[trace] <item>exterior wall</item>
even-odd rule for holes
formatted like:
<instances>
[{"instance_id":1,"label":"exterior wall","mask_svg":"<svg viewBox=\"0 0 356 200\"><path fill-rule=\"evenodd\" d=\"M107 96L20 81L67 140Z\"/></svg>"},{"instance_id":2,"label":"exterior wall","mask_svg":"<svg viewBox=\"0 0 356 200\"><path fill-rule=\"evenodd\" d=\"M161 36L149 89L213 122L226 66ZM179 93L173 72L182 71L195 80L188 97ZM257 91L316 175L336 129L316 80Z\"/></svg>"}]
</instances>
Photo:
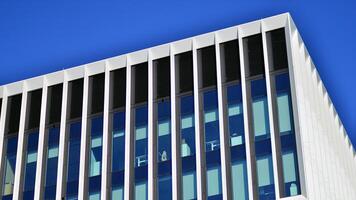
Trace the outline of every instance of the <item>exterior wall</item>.
<instances>
[{"instance_id":1,"label":"exterior wall","mask_svg":"<svg viewBox=\"0 0 356 200\"><path fill-rule=\"evenodd\" d=\"M289 21L290 32L290 36L293 64L293 71L295 79L295 97L298 109L300 130L300 150L302 151L305 177L307 199L356 199L356 176L355 153L351 143L321 80L309 54L300 36L291 17Z\"/></svg>"},{"instance_id":2,"label":"exterior wall","mask_svg":"<svg viewBox=\"0 0 356 200\"><path fill-rule=\"evenodd\" d=\"M219 104L219 120L221 144L221 162L223 199L231 199L230 175L228 141L224 128L226 124L223 115L223 100L221 86L220 56L218 45L223 42L239 38L240 46L241 70L244 70L243 61L242 38L258 33L262 33L264 37L267 31L285 27L288 52L294 115L297 140L300 179L302 190L302 195L282 199L356 199L356 158L355 153L345 131L296 28L289 14L283 14L272 17L202 35L139 51L42 76L6 85L0 87L0 96L3 100L0 124L0 166L4 167L4 138L7 97L23 92L22 103L21 120L19 132L16 173L14 193L14 200L22 196L22 177L24 166L24 133L27 98L27 92L44 87L43 91L37 164L35 196L36 200L42 198L44 180L43 175L45 128L46 99L47 87L63 82L63 95L57 183L57 200L64 196L64 181L67 150L66 143L68 139L66 128L68 82L80 78L84 78L84 85L82 122L81 155L79 189L79 199L87 199L88 187L88 147L89 143L87 125L89 76L105 72L105 78L103 148L101 199L106 199L109 195L110 157L110 144L111 134L109 130L109 119L110 71L123 67L127 67L126 101L131 102L131 66L143 62L149 61L149 91L148 102L149 110L153 110L153 83L152 60L168 56L171 60L171 77L175 77L174 55L183 52L193 50L194 86L194 98L199 100L198 87L197 49L211 45L215 45L217 58L217 84ZM125 154L125 199L132 199L134 193L133 174L133 150L134 142L132 125L130 120L126 120L126 149L132 150ZM202 145L204 141L200 133L201 121L198 116L195 122L197 143L197 193L198 199L205 199L207 191L205 187L206 183L204 167L205 154ZM156 156L154 145L158 142L152 139L154 135L152 126L154 119L153 112L149 112L149 142L148 189L149 199L155 199L157 191L155 179L158 162L152 162ZM177 176L181 169L177 169L179 145L177 141L177 122L176 115L172 114L172 150L173 180L172 187L173 199L179 199L180 181ZM253 180L256 176L252 169L256 167L249 158L253 156L248 141L246 141L248 184L250 199L257 199L256 186ZM274 176L277 199L279 199L279 186L281 182L281 169L274 167ZM171 108L173 114L177 108L175 96L175 80L171 80ZM278 166L278 149L272 136L273 166ZM268 62L265 62L267 87L271 91L269 68ZM249 101L244 84L245 78L242 74L242 94L245 102ZM126 106L126 119L132 118L131 106L128 102ZM202 111L198 100L194 102L196 114ZM249 124L248 110L244 110L245 125ZM269 92L269 110L274 109ZM272 128L274 124L274 115L270 114ZM264 47L266 53L266 42L264 38ZM246 135L252 134L246 129ZM272 129L271 134L275 134Z\"/></svg>"}]
</instances>

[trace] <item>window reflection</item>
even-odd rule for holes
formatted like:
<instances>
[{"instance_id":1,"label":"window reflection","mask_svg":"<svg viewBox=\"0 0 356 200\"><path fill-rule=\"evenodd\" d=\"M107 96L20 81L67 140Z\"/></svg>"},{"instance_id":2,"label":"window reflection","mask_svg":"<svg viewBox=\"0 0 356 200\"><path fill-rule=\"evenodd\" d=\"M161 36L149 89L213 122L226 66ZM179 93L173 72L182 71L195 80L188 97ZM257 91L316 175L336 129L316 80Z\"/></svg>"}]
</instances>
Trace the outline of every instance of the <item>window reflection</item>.
<instances>
[{"instance_id":1,"label":"window reflection","mask_svg":"<svg viewBox=\"0 0 356 200\"><path fill-rule=\"evenodd\" d=\"M158 147L157 151L158 159L157 157L158 163L158 199L171 199L172 197L171 166L171 120L170 122L171 116L170 107L171 105L169 100L162 100L157 103L157 125Z\"/></svg>"},{"instance_id":2,"label":"window reflection","mask_svg":"<svg viewBox=\"0 0 356 200\"><path fill-rule=\"evenodd\" d=\"M91 136L90 145L89 167L89 198L92 199L98 199L100 196L101 176L102 156L102 152L103 122L103 118L101 115L100 117L96 117L92 119L91 120L91 131L90 138Z\"/></svg>"},{"instance_id":3,"label":"window reflection","mask_svg":"<svg viewBox=\"0 0 356 200\"><path fill-rule=\"evenodd\" d=\"M46 167L47 165L46 173L45 192L44 199L54 199L56 194L57 173L58 161L59 138L59 134L60 130L59 127L53 127L48 130L48 141L47 158Z\"/></svg>"},{"instance_id":4,"label":"window reflection","mask_svg":"<svg viewBox=\"0 0 356 200\"><path fill-rule=\"evenodd\" d=\"M274 185L273 174L272 157L269 124L267 101L266 85L264 77L256 80L251 81L252 110L253 127L255 139L255 150L257 166L257 175L259 191L259 199L274 199L275 197Z\"/></svg>"},{"instance_id":5,"label":"window reflection","mask_svg":"<svg viewBox=\"0 0 356 200\"><path fill-rule=\"evenodd\" d=\"M7 140L6 149L5 164L4 170L5 174L4 174L2 199L12 199L13 189L14 185L14 181L16 162L17 146L17 142L18 136L13 136L15 137L9 137Z\"/></svg>"},{"instance_id":6,"label":"window reflection","mask_svg":"<svg viewBox=\"0 0 356 200\"><path fill-rule=\"evenodd\" d=\"M282 159L283 171L284 183L284 187L285 196L294 196L300 194L300 189L299 174L296 143L295 136L293 120L293 115L290 88L289 73L283 73L275 76L275 80L277 93L276 98L277 98L278 124L280 136L281 143Z\"/></svg>"},{"instance_id":7,"label":"window reflection","mask_svg":"<svg viewBox=\"0 0 356 200\"><path fill-rule=\"evenodd\" d=\"M124 185L124 177L125 155L125 112L121 111L123 112L118 112L114 114L113 119L112 148L112 200L122 200L124 197L123 187Z\"/></svg>"},{"instance_id":8,"label":"window reflection","mask_svg":"<svg viewBox=\"0 0 356 200\"><path fill-rule=\"evenodd\" d=\"M69 125L69 136L68 149L69 147L68 154L68 160L67 181L67 188L66 193L67 199L76 199L78 195L79 166L80 160L80 155L81 133L81 122L76 122Z\"/></svg>"},{"instance_id":9,"label":"window reflection","mask_svg":"<svg viewBox=\"0 0 356 200\"><path fill-rule=\"evenodd\" d=\"M185 200L192 199L196 199L196 170L195 147L195 142L194 109L194 99L192 94L188 94L190 95L180 97L180 122L181 144L182 170L183 178L182 177L183 199Z\"/></svg>"},{"instance_id":10,"label":"window reflection","mask_svg":"<svg viewBox=\"0 0 356 200\"><path fill-rule=\"evenodd\" d=\"M24 191L23 198L26 199L33 199L34 193L34 188L36 176L37 153L38 141L38 132L28 133L27 144L27 151L26 156L24 182Z\"/></svg>"},{"instance_id":11,"label":"window reflection","mask_svg":"<svg viewBox=\"0 0 356 200\"><path fill-rule=\"evenodd\" d=\"M147 139L148 133L148 109L147 104L137 107L135 110L135 185L136 183L135 190L135 200L143 200L147 199L147 182L148 174L147 176L148 168L147 169L148 161L148 137Z\"/></svg>"},{"instance_id":12,"label":"window reflection","mask_svg":"<svg viewBox=\"0 0 356 200\"><path fill-rule=\"evenodd\" d=\"M228 126L230 138L231 164L232 181L233 195L233 200L243 200L248 199L248 184L247 179L246 158L245 141L244 130L243 115L242 100L242 96L241 85L237 83L229 84L226 89L227 93L227 100L228 106L227 110L228 120Z\"/></svg>"},{"instance_id":13,"label":"window reflection","mask_svg":"<svg viewBox=\"0 0 356 200\"><path fill-rule=\"evenodd\" d=\"M216 89L212 89L204 92L203 91L204 110L204 120L205 142L206 157L207 171L207 189L208 199L214 199L222 197L221 174L220 155L220 151L219 122L217 91Z\"/></svg>"}]
</instances>

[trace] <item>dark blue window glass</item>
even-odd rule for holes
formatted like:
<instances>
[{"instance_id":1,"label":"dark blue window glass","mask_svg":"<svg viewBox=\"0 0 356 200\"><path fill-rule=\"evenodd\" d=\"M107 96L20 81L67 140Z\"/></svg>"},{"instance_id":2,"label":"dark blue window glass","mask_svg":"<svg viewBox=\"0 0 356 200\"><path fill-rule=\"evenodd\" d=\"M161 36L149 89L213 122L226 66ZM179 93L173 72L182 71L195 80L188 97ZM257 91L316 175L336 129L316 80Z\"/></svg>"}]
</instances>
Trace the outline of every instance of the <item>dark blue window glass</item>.
<instances>
[{"instance_id":1,"label":"dark blue window glass","mask_svg":"<svg viewBox=\"0 0 356 200\"><path fill-rule=\"evenodd\" d=\"M34 197L34 188L36 176L37 153L38 143L38 132L28 133L27 147L26 160L25 166L24 187L24 191L23 198L26 199L33 199Z\"/></svg>"},{"instance_id":2,"label":"dark blue window glass","mask_svg":"<svg viewBox=\"0 0 356 200\"><path fill-rule=\"evenodd\" d=\"M124 177L125 155L125 112L118 112L114 114L113 118L112 149L112 200L123 200L124 196Z\"/></svg>"},{"instance_id":3,"label":"dark blue window glass","mask_svg":"<svg viewBox=\"0 0 356 200\"><path fill-rule=\"evenodd\" d=\"M49 128L48 133L48 142L47 157L47 161L46 163L47 167L46 171L45 188L44 199L49 200L55 199L56 191L57 171L58 166L59 140L59 136L60 130L57 126L53 128Z\"/></svg>"},{"instance_id":4,"label":"dark blue window glass","mask_svg":"<svg viewBox=\"0 0 356 200\"><path fill-rule=\"evenodd\" d=\"M81 133L81 122L77 122L70 124L68 148L69 148L68 152L68 156L67 183L67 188L66 193L67 199L76 199L78 196L79 173L80 155Z\"/></svg>"},{"instance_id":5,"label":"dark blue window glass","mask_svg":"<svg viewBox=\"0 0 356 200\"><path fill-rule=\"evenodd\" d=\"M243 114L242 99L241 84L235 84L227 87L227 98L228 106L227 110L228 120L228 126L230 138L231 164L232 181L233 195L233 200L244 200L248 199L248 185L247 178L246 157L245 140L244 129Z\"/></svg>"},{"instance_id":6,"label":"dark blue window glass","mask_svg":"<svg viewBox=\"0 0 356 200\"><path fill-rule=\"evenodd\" d=\"M267 101L267 97L265 79L264 78L252 81L251 82L252 109L253 128L255 139L255 148L257 167L257 175L259 191L259 200L270 199L275 199L275 195L273 173L272 155L271 148L270 132Z\"/></svg>"},{"instance_id":7,"label":"dark blue window glass","mask_svg":"<svg viewBox=\"0 0 356 200\"><path fill-rule=\"evenodd\" d=\"M2 198L3 200L12 199L14 183L15 170L16 164L17 144L18 136L13 136L15 137L8 137L7 140L6 149L6 153L4 167L4 174L3 185Z\"/></svg>"},{"instance_id":8,"label":"dark blue window glass","mask_svg":"<svg viewBox=\"0 0 356 200\"><path fill-rule=\"evenodd\" d=\"M196 188L196 172L195 139L194 102L194 98L192 94L188 95L180 98L180 122L181 144L182 170L182 180L183 196L182 194L184 200L197 199Z\"/></svg>"},{"instance_id":9,"label":"dark blue window glass","mask_svg":"<svg viewBox=\"0 0 356 200\"><path fill-rule=\"evenodd\" d=\"M143 200L147 199L148 185L147 186L148 170L147 166L148 164L148 137L147 139L148 133L148 109L147 105L136 107L135 112L135 200Z\"/></svg>"},{"instance_id":10,"label":"dark blue window glass","mask_svg":"<svg viewBox=\"0 0 356 200\"><path fill-rule=\"evenodd\" d=\"M279 126L279 130L281 145L282 163L283 167L284 187L285 196L294 196L300 194L300 187L298 167L297 150L295 137L294 126L293 113L290 89L289 73L283 73L275 77L275 82L277 93L277 109Z\"/></svg>"},{"instance_id":11,"label":"dark blue window glass","mask_svg":"<svg viewBox=\"0 0 356 200\"><path fill-rule=\"evenodd\" d=\"M96 117L92 119L91 120L91 132L90 136L91 138L90 142L89 163L89 199L93 200L100 199L101 174L102 158L102 149L103 127L103 118L101 115L100 117Z\"/></svg>"},{"instance_id":12,"label":"dark blue window glass","mask_svg":"<svg viewBox=\"0 0 356 200\"><path fill-rule=\"evenodd\" d=\"M206 158L207 172L207 193L208 199L221 199L222 197L221 175L220 154L220 148L219 125L219 121L217 92L216 88L203 93L204 109L204 119L205 141Z\"/></svg>"},{"instance_id":13,"label":"dark blue window glass","mask_svg":"<svg viewBox=\"0 0 356 200\"><path fill-rule=\"evenodd\" d=\"M171 167L172 169L171 162L171 120L170 122L171 117L170 106L171 106L170 101L166 100L158 103L157 127L158 145L158 159L157 157L158 163L158 197L163 200L172 198L172 188Z\"/></svg>"}]
</instances>

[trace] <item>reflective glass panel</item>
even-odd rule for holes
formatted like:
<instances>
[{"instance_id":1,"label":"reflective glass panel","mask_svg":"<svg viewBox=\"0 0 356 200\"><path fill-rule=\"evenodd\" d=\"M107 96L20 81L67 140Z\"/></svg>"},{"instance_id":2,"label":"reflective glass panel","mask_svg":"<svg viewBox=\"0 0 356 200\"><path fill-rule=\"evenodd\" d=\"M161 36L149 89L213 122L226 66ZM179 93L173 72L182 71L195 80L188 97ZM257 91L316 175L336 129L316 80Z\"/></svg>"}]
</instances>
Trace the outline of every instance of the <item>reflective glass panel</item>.
<instances>
[{"instance_id":1,"label":"reflective glass panel","mask_svg":"<svg viewBox=\"0 0 356 200\"><path fill-rule=\"evenodd\" d=\"M148 109L147 105L148 104L135 108L135 195L135 200L143 200L147 199L147 195L148 189L147 191L148 166L147 168L148 162L148 137L147 139L148 133Z\"/></svg>"},{"instance_id":2,"label":"reflective glass panel","mask_svg":"<svg viewBox=\"0 0 356 200\"><path fill-rule=\"evenodd\" d=\"M27 149L25 166L24 181L24 189L23 198L26 199L33 199L34 197L34 190L36 175L37 154L38 142L38 132L32 132L34 133L29 133L27 137Z\"/></svg>"},{"instance_id":3,"label":"reflective glass panel","mask_svg":"<svg viewBox=\"0 0 356 200\"><path fill-rule=\"evenodd\" d=\"M125 155L125 112L116 112L113 117L113 122L112 145L112 200L123 200L124 196L123 188L124 186L124 177Z\"/></svg>"},{"instance_id":4,"label":"reflective glass panel","mask_svg":"<svg viewBox=\"0 0 356 200\"><path fill-rule=\"evenodd\" d=\"M275 76L275 80L277 93L277 102L278 124L280 134L282 157L283 172L284 182L284 187L285 196L292 196L299 195L300 193L299 171L298 166L297 150L295 136L293 118L293 113L291 97L290 88L289 73L284 73L279 75Z\"/></svg>"},{"instance_id":5,"label":"reflective glass panel","mask_svg":"<svg viewBox=\"0 0 356 200\"><path fill-rule=\"evenodd\" d=\"M4 171L3 188L2 199L12 199L13 190L14 186L14 181L16 162L17 147L17 143L18 137L16 136L12 137L9 137L7 140L6 149L6 153L4 167Z\"/></svg>"},{"instance_id":6,"label":"reflective glass panel","mask_svg":"<svg viewBox=\"0 0 356 200\"><path fill-rule=\"evenodd\" d=\"M79 166L80 162L80 155L81 133L81 122L76 122L69 125L69 129L68 154L68 159L67 164L68 162L67 177L67 186L66 195L67 199L76 199L78 195Z\"/></svg>"},{"instance_id":7,"label":"reflective glass panel","mask_svg":"<svg viewBox=\"0 0 356 200\"><path fill-rule=\"evenodd\" d=\"M101 115L100 117L96 117L92 119L91 120L91 132L90 136L91 138L90 142L89 163L89 198L92 199L100 199L101 174L102 158L102 148L103 126L103 118Z\"/></svg>"},{"instance_id":8,"label":"reflective glass panel","mask_svg":"<svg viewBox=\"0 0 356 200\"><path fill-rule=\"evenodd\" d=\"M213 89L203 93L204 109L204 119L205 141L206 158L207 172L207 189L208 199L222 199L221 176L220 153L220 148L219 125L218 101L217 93L217 89Z\"/></svg>"},{"instance_id":9,"label":"reflective glass panel","mask_svg":"<svg viewBox=\"0 0 356 200\"><path fill-rule=\"evenodd\" d=\"M59 127L53 127L48 130L48 147L47 152L46 171L45 192L44 199L48 200L55 199L56 191L57 174L58 166L59 141L59 135L60 131Z\"/></svg>"},{"instance_id":10,"label":"reflective glass panel","mask_svg":"<svg viewBox=\"0 0 356 200\"><path fill-rule=\"evenodd\" d=\"M273 175L272 156L269 123L268 113L267 98L265 78L260 79L251 81L252 110L253 126L254 133L255 137L255 150L257 165L257 170L259 193L259 200L270 199L274 199L275 195Z\"/></svg>"},{"instance_id":11,"label":"reflective glass panel","mask_svg":"<svg viewBox=\"0 0 356 200\"><path fill-rule=\"evenodd\" d=\"M170 122L171 117L170 106L171 106L170 101L166 100L165 101L161 101L157 103L157 108L158 112L157 117L157 124L158 148L158 159L157 157L158 163L158 195L159 199L171 199L172 197L171 166L171 120Z\"/></svg>"},{"instance_id":12,"label":"reflective glass panel","mask_svg":"<svg viewBox=\"0 0 356 200\"><path fill-rule=\"evenodd\" d=\"M195 145L195 140L194 103L194 99L192 94L185 96L180 98L180 122L181 144L182 170L183 178L182 177L183 193L183 199L185 200L196 199L196 168Z\"/></svg>"},{"instance_id":13,"label":"reflective glass panel","mask_svg":"<svg viewBox=\"0 0 356 200\"><path fill-rule=\"evenodd\" d=\"M245 139L244 130L243 114L242 101L242 93L240 84L234 84L227 87L227 96L228 106L227 110L228 120L228 126L230 138L230 145L232 168L232 176L233 200L243 200L248 199L248 184L247 180L246 159Z\"/></svg>"}]
</instances>

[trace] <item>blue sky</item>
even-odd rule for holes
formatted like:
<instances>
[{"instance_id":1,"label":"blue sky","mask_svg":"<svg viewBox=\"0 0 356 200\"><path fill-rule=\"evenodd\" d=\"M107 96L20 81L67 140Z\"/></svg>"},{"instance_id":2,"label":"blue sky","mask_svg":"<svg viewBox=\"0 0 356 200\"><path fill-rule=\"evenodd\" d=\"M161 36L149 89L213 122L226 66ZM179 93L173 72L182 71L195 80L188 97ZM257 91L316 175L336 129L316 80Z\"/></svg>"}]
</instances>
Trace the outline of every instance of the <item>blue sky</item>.
<instances>
[{"instance_id":1,"label":"blue sky","mask_svg":"<svg viewBox=\"0 0 356 200\"><path fill-rule=\"evenodd\" d=\"M111 1L100 2L96 1L47 1L23 2L2 0L0 4L0 85L48 73L156 45L223 28L285 12L290 12L302 36L333 102L355 147L356 143L356 68L354 60L356 56L356 1L348 0L311 2L306 0L278 0L222 1L200 0L190 1L186 0L174 1L129 1L125 2Z\"/></svg>"}]
</instances>

